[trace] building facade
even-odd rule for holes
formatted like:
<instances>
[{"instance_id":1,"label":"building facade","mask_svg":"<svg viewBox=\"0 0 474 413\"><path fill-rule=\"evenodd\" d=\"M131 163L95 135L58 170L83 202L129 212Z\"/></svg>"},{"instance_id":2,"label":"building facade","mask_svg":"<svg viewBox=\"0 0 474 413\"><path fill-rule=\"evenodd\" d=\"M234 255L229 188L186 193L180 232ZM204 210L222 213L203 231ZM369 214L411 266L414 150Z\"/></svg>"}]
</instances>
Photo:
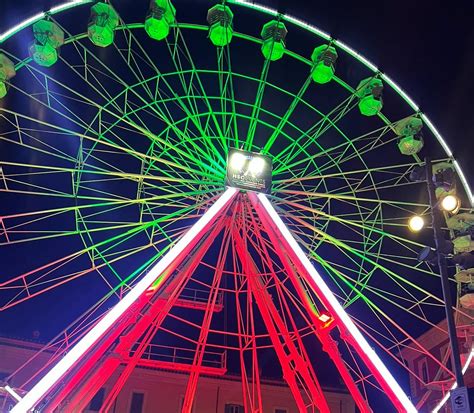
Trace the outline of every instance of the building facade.
<instances>
[{"instance_id":1,"label":"building facade","mask_svg":"<svg viewBox=\"0 0 474 413\"><path fill-rule=\"evenodd\" d=\"M448 338L446 321L443 321L420 336L417 341L422 347L428 350L432 357L419 351L415 346L408 347L401 352L407 367L415 374L410 376L410 391L412 399L419 408L420 413L431 412L450 389L454 381L451 375L440 368L440 363L452 371L450 346ZM465 385L469 388L474 388L474 358L470 357L473 351L474 327L468 317L457 319L457 329L462 366L466 366L467 360L471 360L464 375ZM450 403L446 403L441 412L450 412Z\"/></svg>"},{"instance_id":2,"label":"building facade","mask_svg":"<svg viewBox=\"0 0 474 413\"><path fill-rule=\"evenodd\" d=\"M172 413L181 411L188 378L187 373L141 366L136 368L116 399L111 413ZM244 413L241 382L238 376L223 375L219 377L203 376L199 380L193 409L193 413ZM0 338L0 380L10 376L13 372L18 371L8 383L21 394L20 384L25 382L47 362L52 352L45 352L28 364L28 368L17 370L43 347L39 344L5 338ZM261 387L263 413L299 413L289 388L283 381L275 380L262 380ZM349 394L337 389L325 389L325 395L332 413L356 413L354 402ZM99 411L110 389L106 384L91 401L84 413L94 413ZM7 392L1 392L0 397L0 413L8 412L14 404L13 398ZM34 379L27 386L33 385Z\"/></svg>"}]
</instances>

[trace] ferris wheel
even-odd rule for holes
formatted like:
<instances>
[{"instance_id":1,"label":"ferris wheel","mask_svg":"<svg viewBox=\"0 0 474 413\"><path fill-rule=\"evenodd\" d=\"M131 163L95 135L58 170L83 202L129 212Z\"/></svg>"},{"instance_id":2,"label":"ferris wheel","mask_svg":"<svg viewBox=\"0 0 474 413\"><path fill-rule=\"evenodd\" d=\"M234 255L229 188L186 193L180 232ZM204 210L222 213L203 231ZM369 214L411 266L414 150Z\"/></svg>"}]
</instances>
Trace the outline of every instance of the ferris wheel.
<instances>
[{"instance_id":1,"label":"ferris wheel","mask_svg":"<svg viewBox=\"0 0 474 413\"><path fill-rule=\"evenodd\" d=\"M466 217L474 199L458 163L430 120L394 81L346 44L311 25L257 4L234 0L214 4L161 0L135 6L85 0L62 4L29 19L1 35L0 72L0 245L5 264L0 282L0 316L8 327L17 318L48 332L56 357L20 387L26 392L13 411L64 411L64 405L80 412L120 365L125 366L106 398L101 411L108 411L133 369L142 362L144 355L164 344L187 349L189 362L180 368L190 374L182 411L190 413L200 374L224 374L209 361L216 354L227 359L226 368L242 375L246 412L262 412L259 377L263 354L277 360L300 411L330 411L321 386L326 374L314 361L322 352L362 412L369 412L376 399L398 411L418 411L432 391L418 367L404 359L404 351L415 351L435 363L438 377L455 381L447 362L416 337L433 327L446 336L445 328L439 326L445 311L437 269L419 257L430 238L408 230L410 216L417 215L419 225L429 221L430 208L423 184L413 179L426 153L432 161L440 201L455 192L464 200L450 216L453 232L472 224ZM425 393L416 406L409 398L406 377L412 377ZM454 309L456 318L472 324L472 309L459 303ZM462 360L468 367L473 355Z\"/></svg>"}]
</instances>

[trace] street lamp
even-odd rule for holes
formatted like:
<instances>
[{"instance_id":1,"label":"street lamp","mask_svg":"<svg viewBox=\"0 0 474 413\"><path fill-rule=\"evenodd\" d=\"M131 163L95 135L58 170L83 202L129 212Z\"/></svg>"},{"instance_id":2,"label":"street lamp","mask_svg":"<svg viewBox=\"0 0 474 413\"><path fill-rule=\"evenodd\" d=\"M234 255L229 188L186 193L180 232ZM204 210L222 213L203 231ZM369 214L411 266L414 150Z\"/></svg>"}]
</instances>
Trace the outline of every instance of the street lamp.
<instances>
[{"instance_id":1,"label":"street lamp","mask_svg":"<svg viewBox=\"0 0 474 413\"><path fill-rule=\"evenodd\" d=\"M461 205L461 203L458 197L454 195L450 194L442 198L440 205L443 210L448 212L452 214L456 214L459 210Z\"/></svg>"},{"instance_id":2,"label":"street lamp","mask_svg":"<svg viewBox=\"0 0 474 413\"><path fill-rule=\"evenodd\" d=\"M440 273L448 331L449 340L452 351L451 355L456 379L457 389L464 388L464 380L462 371L460 355L455 323L452 308L452 301L445 255L446 245L442 230L444 218L442 214L442 210L448 211L455 214L460 208L460 200L452 193L454 188L454 178L450 171L437 171L435 176L433 173L433 166L430 158L425 158L425 164L424 173L412 173L412 177L417 176L419 180L425 180L427 184L435 245L435 256ZM447 193L439 202L436 195L440 190Z\"/></svg>"},{"instance_id":3,"label":"street lamp","mask_svg":"<svg viewBox=\"0 0 474 413\"><path fill-rule=\"evenodd\" d=\"M411 217L408 222L408 228L413 232L417 232L421 231L424 227L425 223L423 218L421 216L417 215Z\"/></svg>"}]
</instances>

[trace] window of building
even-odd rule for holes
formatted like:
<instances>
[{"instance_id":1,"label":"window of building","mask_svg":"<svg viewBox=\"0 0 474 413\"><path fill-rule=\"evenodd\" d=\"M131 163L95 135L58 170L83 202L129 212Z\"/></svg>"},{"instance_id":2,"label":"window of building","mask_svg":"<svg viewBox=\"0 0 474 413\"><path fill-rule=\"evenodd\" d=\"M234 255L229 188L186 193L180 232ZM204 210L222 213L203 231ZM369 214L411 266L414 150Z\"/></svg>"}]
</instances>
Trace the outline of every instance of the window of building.
<instances>
[{"instance_id":1,"label":"window of building","mask_svg":"<svg viewBox=\"0 0 474 413\"><path fill-rule=\"evenodd\" d=\"M143 409L144 399L144 395L143 393L133 392L132 395L131 403L130 408L130 412L128 413L142 413Z\"/></svg>"},{"instance_id":2,"label":"window of building","mask_svg":"<svg viewBox=\"0 0 474 413\"><path fill-rule=\"evenodd\" d=\"M288 413L288 410L284 408L275 408L274 413Z\"/></svg>"},{"instance_id":3,"label":"window of building","mask_svg":"<svg viewBox=\"0 0 474 413\"><path fill-rule=\"evenodd\" d=\"M98 390L98 391L92 399L89 405L88 410L93 411L100 411L101 408L104 400L105 392L105 388L102 388Z\"/></svg>"},{"instance_id":4,"label":"window of building","mask_svg":"<svg viewBox=\"0 0 474 413\"><path fill-rule=\"evenodd\" d=\"M224 413L244 413L244 408L242 405L234 404L226 404Z\"/></svg>"},{"instance_id":5,"label":"window of building","mask_svg":"<svg viewBox=\"0 0 474 413\"><path fill-rule=\"evenodd\" d=\"M419 364L419 373L421 378L424 383L428 383L429 381L429 377L427 361L426 360L422 360Z\"/></svg>"}]
</instances>

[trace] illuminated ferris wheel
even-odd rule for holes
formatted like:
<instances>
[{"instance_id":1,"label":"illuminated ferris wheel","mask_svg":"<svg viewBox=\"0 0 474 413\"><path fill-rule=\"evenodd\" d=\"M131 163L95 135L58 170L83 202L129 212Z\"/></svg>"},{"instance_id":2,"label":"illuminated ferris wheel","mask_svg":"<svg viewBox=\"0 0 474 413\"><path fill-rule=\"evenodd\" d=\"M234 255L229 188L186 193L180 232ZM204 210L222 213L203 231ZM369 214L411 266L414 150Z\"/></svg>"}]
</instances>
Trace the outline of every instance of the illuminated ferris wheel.
<instances>
[{"instance_id":1,"label":"illuminated ferris wheel","mask_svg":"<svg viewBox=\"0 0 474 413\"><path fill-rule=\"evenodd\" d=\"M369 413L375 398L401 412L419 410L431 391L421 370L403 358L406 351L418 352L435 363L439 376L453 382L454 376L446 361L417 340L417 334L439 326L444 310L438 271L419 255L430 241L408 230L409 217L412 226L428 224L430 210L423 184L412 179L423 163L421 153L429 152L440 202L455 194L464 199L464 209L455 202L447 219L452 236L463 239L454 245L455 253L470 252L465 233L473 223L467 209L474 201L465 178L442 137L419 107L386 75L344 43L314 27L270 9L240 0L181 8L180 1L154 0L143 8L87 0L66 3L34 16L1 36L0 73L0 241L6 262L0 282L0 315L4 321L26 308L39 325L54 324L51 317L67 320L51 343L57 353L50 363L16 390L23 395L13 411L82 411L101 386L121 367L100 411L107 412L136 366L165 366L164 346L177 346L189 354L177 368L189 374L182 412L191 412L200 375L222 375L233 369L241 375L246 412L262 412L260 381L262 355L276 359L300 412L330 412L321 384L326 374L315 361L322 353L361 411ZM458 300L454 313L459 323L472 324L472 302ZM415 407L401 378L413 378L426 393ZM55 316L71 306L80 317ZM468 351L462 362L467 366L473 357Z\"/></svg>"}]
</instances>

